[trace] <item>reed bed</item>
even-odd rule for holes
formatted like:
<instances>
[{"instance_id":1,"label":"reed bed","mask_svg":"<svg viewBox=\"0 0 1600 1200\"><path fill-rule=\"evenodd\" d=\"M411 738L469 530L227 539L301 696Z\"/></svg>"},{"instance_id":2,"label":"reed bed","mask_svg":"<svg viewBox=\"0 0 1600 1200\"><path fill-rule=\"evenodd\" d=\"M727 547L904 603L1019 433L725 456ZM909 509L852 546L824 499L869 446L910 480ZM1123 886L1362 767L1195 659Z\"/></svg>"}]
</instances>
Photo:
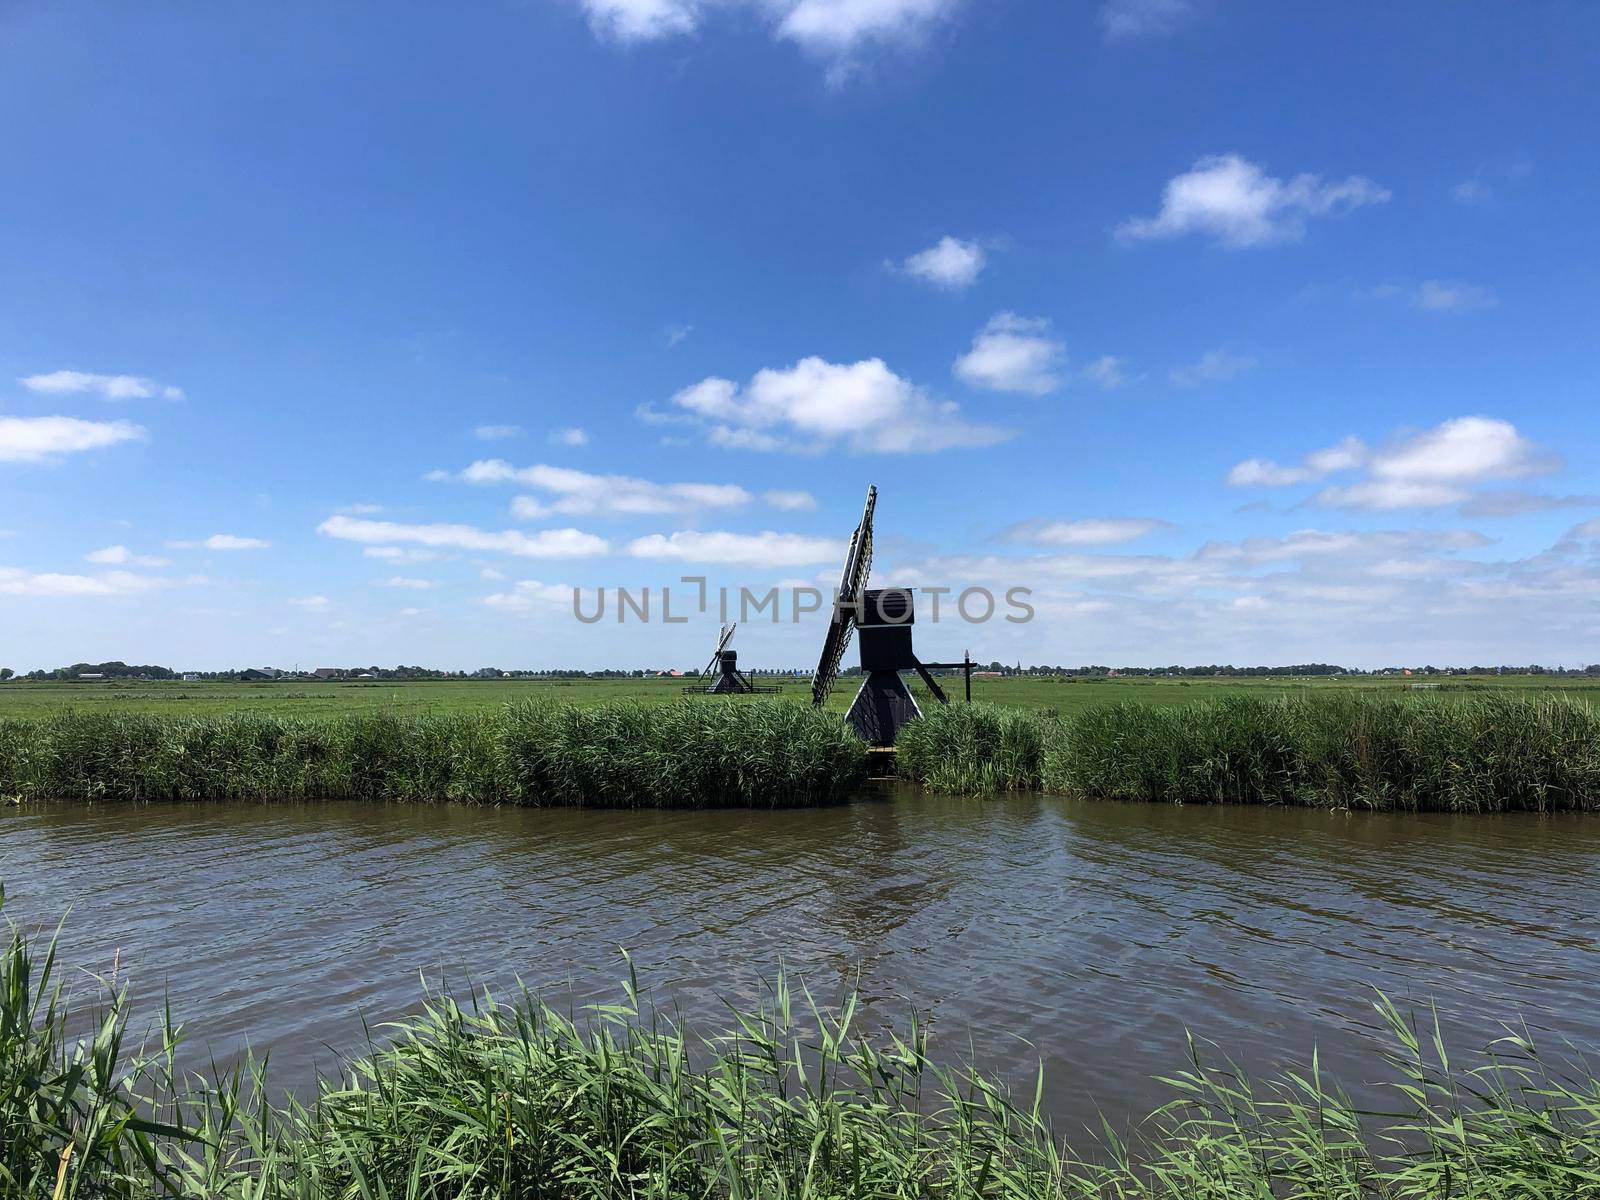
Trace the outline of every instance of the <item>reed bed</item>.
<instances>
[{"instance_id":1,"label":"reed bed","mask_svg":"<svg viewBox=\"0 0 1600 1200\"><path fill-rule=\"evenodd\" d=\"M0 793L28 799L79 799L117 801L228 799L372 799L496 804L676 808L732 806L782 807L840 802L856 794L865 773L865 747L836 717L798 705L767 701L731 703L685 700L668 704L624 701L590 707L524 702L489 711L431 715L355 714L324 719L242 714L221 717L72 712L40 719L0 720Z\"/></svg>"},{"instance_id":2,"label":"reed bed","mask_svg":"<svg viewBox=\"0 0 1600 1200\"><path fill-rule=\"evenodd\" d=\"M671 703L623 701L588 707L528 701L490 710L428 715L362 714L317 718L241 714L222 717L73 712L39 719L0 719L0 794L29 799L147 800L353 798L498 804L676 808L805 806L845 801L859 794L865 774L865 746L835 715L783 701L684 700ZM967 794L1039 788L1081 797L1184 803L1260 803L1318 807L1470 812L1600 809L1600 714L1584 702L1562 698L1321 695L1287 699L1233 697L1175 707L1117 704L1062 717L1052 712L979 704L933 708L900 735L900 774L935 790Z\"/></svg>"},{"instance_id":3,"label":"reed bed","mask_svg":"<svg viewBox=\"0 0 1600 1200\"><path fill-rule=\"evenodd\" d=\"M918 781L932 790L960 794L979 794L1005 790L1035 789L1042 785L1041 765L1046 744L1056 737L1059 720L1053 714L980 703L933 707L903 730L897 744L897 767L904 777Z\"/></svg>"},{"instance_id":4,"label":"reed bed","mask_svg":"<svg viewBox=\"0 0 1600 1200\"><path fill-rule=\"evenodd\" d=\"M0 955L0 1195L8 1197L208 1197L248 1199L506 1197L575 1200L934 1198L938 1200L1455 1200L1592 1200L1600 1195L1600 1083L1579 1068L1553 1069L1524 1036L1503 1038L1483 1064L1466 1071L1452 1063L1435 1028L1418 1027L1380 997L1376 1010L1391 1032L1389 1113L1360 1113L1316 1065L1257 1085L1197 1051L1167 1079L1172 1099L1135 1130L1114 1131L1078 1150L1058 1139L1040 1108L1038 1083L1015 1092L979 1070L937 1066L924 1027L913 1020L900 1034L865 1035L854 1000L826 1011L779 980L755 1011L732 1012L724 1035L698 1038L642 1001L632 980L624 1003L568 1016L530 996L459 1004L446 995L429 995L419 1016L386 1029L386 1041L321 1080L305 1101L275 1100L262 1063L183 1078L173 1065L180 1034L169 1012L145 1045L131 1043L125 994L106 986L89 1036L75 1041L52 941L37 958L30 940L14 932Z\"/></svg>"},{"instance_id":5,"label":"reed bed","mask_svg":"<svg viewBox=\"0 0 1600 1200\"><path fill-rule=\"evenodd\" d=\"M1584 702L1558 697L1315 697L1284 699L1238 697L1167 708L1119 703L1071 716L974 706L933 710L902 734L901 765L908 776L932 787L967 793L1036 787L1087 798L1189 803L1261 803L1317 807L1467 812L1590 810L1600 808L1600 714Z\"/></svg>"}]
</instances>

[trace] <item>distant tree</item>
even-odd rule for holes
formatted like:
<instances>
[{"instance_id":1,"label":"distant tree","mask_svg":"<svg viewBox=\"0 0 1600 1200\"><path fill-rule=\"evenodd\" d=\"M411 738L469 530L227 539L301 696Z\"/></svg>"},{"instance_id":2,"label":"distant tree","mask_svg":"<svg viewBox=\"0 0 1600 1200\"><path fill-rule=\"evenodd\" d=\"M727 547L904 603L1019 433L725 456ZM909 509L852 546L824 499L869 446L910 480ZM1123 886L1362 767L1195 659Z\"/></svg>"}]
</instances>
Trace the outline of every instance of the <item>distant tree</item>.
<instances>
[{"instance_id":1,"label":"distant tree","mask_svg":"<svg viewBox=\"0 0 1600 1200\"><path fill-rule=\"evenodd\" d=\"M14 675L12 668L0 668L0 681L5 681L10 680Z\"/></svg>"}]
</instances>

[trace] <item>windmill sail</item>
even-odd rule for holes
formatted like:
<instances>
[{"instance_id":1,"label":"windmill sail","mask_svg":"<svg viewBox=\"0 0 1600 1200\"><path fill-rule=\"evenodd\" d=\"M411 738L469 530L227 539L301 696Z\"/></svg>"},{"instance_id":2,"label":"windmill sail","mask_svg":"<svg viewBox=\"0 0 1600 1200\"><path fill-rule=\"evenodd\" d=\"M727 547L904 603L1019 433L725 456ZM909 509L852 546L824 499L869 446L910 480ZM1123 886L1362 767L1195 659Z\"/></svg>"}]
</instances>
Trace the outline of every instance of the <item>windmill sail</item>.
<instances>
[{"instance_id":1,"label":"windmill sail","mask_svg":"<svg viewBox=\"0 0 1600 1200\"><path fill-rule=\"evenodd\" d=\"M877 494L875 486L870 485L861 522L852 536L841 577L836 600L812 686L813 705L818 706L824 704L836 681L843 655L849 646L866 580L869 574L872 555L873 529L872 524Z\"/></svg>"}]
</instances>

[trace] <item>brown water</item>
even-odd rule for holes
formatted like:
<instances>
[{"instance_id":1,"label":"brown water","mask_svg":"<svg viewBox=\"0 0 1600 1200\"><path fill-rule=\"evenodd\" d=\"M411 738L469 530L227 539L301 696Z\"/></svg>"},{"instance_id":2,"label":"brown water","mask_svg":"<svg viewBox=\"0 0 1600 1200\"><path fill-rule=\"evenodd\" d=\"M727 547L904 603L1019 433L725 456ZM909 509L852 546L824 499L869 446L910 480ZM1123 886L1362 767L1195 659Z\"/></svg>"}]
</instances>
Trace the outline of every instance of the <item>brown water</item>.
<instances>
[{"instance_id":1,"label":"brown water","mask_svg":"<svg viewBox=\"0 0 1600 1200\"><path fill-rule=\"evenodd\" d=\"M1255 1070L1306 1060L1313 1045L1359 1098L1378 1064L1373 988L1419 1008L1434 1002L1459 1047L1479 1048L1520 1017L1550 1045L1600 1046L1600 817L1395 816L1082 803L1032 795L984 802L904 792L889 800L801 812L625 813L351 805L47 806L0 810L0 869L13 919L53 921L69 908L64 960L104 973L115 958L147 1000L166 988L192 1035L191 1061L234 1053L245 1041L272 1053L275 1079L296 1086L362 1038L359 1014L380 1022L416 1006L419 971L460 983L522 981L582 999L617 998L624 946L657 997L674 999L692 1019L721 1019L720 999L748 1000L780 966L830 1000L858 978L876 1022L917 1007L931 1015L936 1045L1018 1078L1045 1062L1049 1104L1064 1128L1145 1111L1164 1094L1150 1077L1182 1065L1185 1025Z\"/></svg>"}]
</instances>

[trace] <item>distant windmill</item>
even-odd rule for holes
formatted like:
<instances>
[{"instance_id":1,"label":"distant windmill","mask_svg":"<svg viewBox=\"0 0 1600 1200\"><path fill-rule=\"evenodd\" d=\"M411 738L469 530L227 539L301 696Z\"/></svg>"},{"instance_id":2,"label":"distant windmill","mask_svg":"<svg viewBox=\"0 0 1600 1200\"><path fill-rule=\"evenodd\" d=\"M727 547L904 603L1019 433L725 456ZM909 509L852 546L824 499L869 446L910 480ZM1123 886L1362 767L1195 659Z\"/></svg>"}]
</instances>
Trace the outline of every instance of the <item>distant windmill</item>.
<instances>
[{"instance_id":1,"label":"distant windmill","mask_svg":"<svg viewBox=\"0 0 1600 1200\"><path fill-rule=\"evenodd\" d=\"M949 701L928 668L960 668L966 675L966 696L970 703L971 667L970 653L962 663L922 663L913 652L912 633L915 617L912 589L865 589L871 566L876 489L873 485L868 492L863 516L850 541L830 622L812 685L813 705L822 707L832 690L853 631L860 630L860 664L866 676L845 719L872 746L893 746L903 725L921 715L918 705L899 672L914 669L941 705Z\"/></svg>"},{"instance_id":2,"label":"distant windmill","mask_svg":"<svg viewBox=\"0 0 1600 1200\"><path fill-rule=\"evenodd\" d=\"M737 652L728 648L738 625L734 623L722 627L716 647L709 661L697 677L700 681L711 680L710 687L685 688L685 692L702 692L706 694L734 694L775 693L782 690L776 687L758 687L739 671L737 665Z\"/></svg>"}]
</instances>

